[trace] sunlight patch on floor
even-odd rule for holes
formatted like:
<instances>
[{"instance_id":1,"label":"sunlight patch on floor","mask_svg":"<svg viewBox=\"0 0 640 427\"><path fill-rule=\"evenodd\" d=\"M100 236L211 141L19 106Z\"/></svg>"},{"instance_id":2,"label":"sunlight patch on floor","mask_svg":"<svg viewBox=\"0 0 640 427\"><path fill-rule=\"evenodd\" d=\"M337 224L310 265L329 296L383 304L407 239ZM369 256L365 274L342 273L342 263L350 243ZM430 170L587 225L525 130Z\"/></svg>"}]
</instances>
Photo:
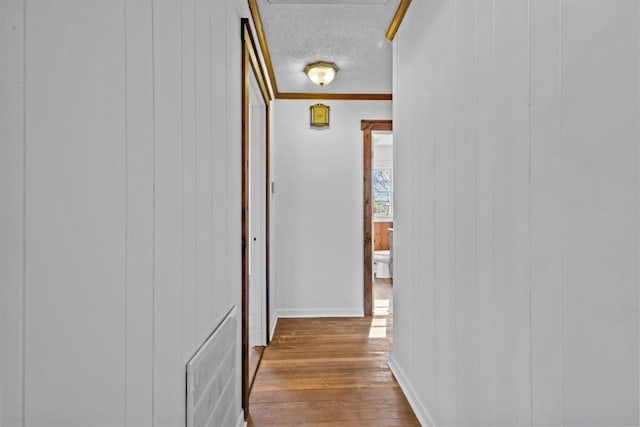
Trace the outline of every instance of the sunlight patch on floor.
<instances>
[{"instance_id":1,"label":"sunlight patch on floor","mask_svg":"<svg viewBox=\"0 0 640 427\"><path fill-rule=\"evenodd\" d=\"M390 306L390 300L388 299L375 299L374 302L374 307L373 314L376 315L387 315L389 314Z\"/></svg>"},{"instance_id":2,"label":"sunlight patch on floor","mask_svg":"<svg viewBox=\"0 0 640 427\"><path fill-rule=\"evenodd\" d=\"M371 321L371 327L369 330L369 338L387 338L387 329L388 331L387 318L385 317L374 317ZM389 300L375 300L375 306L373 310L373 316L380 316L389 314Z\"/></svg>"},{"instance_id":3,"label":"sunlight patch on floor","mask_svg":"<svg viewBox=\"0 0 640 427\"><path fill-rule=\"evenodd\" d=\"M387 318L373 318L371 324L369 334L369 338L387 338ZM388 299L387 301L387 313L388 311ZM378 314L374 309L374 315Z\"/></svg>"},{"instance_id":4,"label":"sunlight patch on floor","mask_svg":"<svg viewBox=\"0 0 640 427\"><path fill-rule=\"evenodd\" d=\"M373 318L372 321L371 326L374 327L386 327L387 325L387 319L385 318Z\"/></svg>"}]
</instances>

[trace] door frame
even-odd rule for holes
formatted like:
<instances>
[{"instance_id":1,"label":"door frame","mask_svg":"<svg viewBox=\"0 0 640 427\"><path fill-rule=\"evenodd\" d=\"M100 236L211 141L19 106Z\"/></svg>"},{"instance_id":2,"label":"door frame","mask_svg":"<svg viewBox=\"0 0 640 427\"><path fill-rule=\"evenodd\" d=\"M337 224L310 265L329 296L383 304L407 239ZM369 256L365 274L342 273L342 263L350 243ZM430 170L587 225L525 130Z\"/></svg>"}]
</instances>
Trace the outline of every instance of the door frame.
<instances>
[{"instance_id":1,"label":"door frame","mask_svg":"<svg viewBox=\"0 0 640 427\"><path fill-rule=\"evenodd\" d=\"M361 129L363 132L363 301L364 317L372 317L373 309L373 239L372 224L373 220L372 203L372 162L373 158L372 135L373 131L393 131L392 120L377 120L363 119L361 122Z\"/></svg>"},{"instance_id":2,"label":"door frame","mask_svg":"<svg viewBox=\"0 0 640 427\"><path fill-rule=\"evenodd\" d=\"M265 233L265 287L266 343L269 344L270 303L269 299L270 279L270 131L270 107L271 97L267 84L267 80L259 61L255 43L248 18L241 18L241 38L242 42L241 81L242 88L241 93L242 102L241 127L241 262L241 313L242 383L242 404L245 420L249 417L249 277L249 249L250 241L249 218L249 176L250 92L250 78L253 71L265 104L265 176L265 217L266 222Z\"/></svg>"}]
</instances>

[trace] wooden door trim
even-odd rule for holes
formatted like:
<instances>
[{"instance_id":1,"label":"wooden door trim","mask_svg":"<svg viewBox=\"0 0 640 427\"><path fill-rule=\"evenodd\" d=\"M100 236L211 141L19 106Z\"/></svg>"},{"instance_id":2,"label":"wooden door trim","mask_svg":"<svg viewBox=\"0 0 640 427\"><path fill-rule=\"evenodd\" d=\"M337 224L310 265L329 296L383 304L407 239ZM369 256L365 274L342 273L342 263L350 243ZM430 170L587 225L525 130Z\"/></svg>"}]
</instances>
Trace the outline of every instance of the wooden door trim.
<instances>
[{"instance_id":1,"label":"wooden door trim","mask_svg":"<svg viewBox=\"0 0 640 427\"><path fill-rule=\"evenodd\" d=\"M361 129L363 132L363 307L365 316L372 316L373 308L372 288L373 284L373 272L372 268L373 264L372 201L372 184L371 180L373 155L372 136L372 131L392 131L392 120L363 120L361 122Z\"/></svg>"},{"instance_id":2,"label":"wooden door trim","mask_svg":"<svg viewBox=\"0 0 640 427\"><path fill-rule=\"evenodd\" d=\"M265 270L266 276L265 281L266 343L269 344L270 315L269 311L270 275L270 178L270 104L271 98L265 74L258 60L256 47L248 19L242 17L241 22L242 57L241 66L241 94L242 102L241 124L242 128L241 135L241 270L241 313L242 384L242 406L246 420L249 415L249 308L249 233L249 174L250 80L252 70L256 78L265 106L265 134L265 165L266 183L265 190L267 195L265 205Z\"/></svg>"},{"instance_id":3,"label":"wooden door trim","mask_svg":"<svg viewBox=\"0 0 640 427\"><path fill-rule=\"evenodd\" d=\"M361 122L361 131L392 131L392 120L380 120L363 119Z\"/></svg>"}]
</instances>

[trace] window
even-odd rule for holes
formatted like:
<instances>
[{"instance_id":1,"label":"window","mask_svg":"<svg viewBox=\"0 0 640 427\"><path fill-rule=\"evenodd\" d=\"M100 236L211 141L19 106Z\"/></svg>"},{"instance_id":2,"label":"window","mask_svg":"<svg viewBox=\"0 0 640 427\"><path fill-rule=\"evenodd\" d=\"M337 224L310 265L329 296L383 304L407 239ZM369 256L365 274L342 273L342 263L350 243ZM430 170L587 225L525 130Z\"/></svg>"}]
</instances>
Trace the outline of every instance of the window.
<instances>
[{"instance_id":1,"label":"window","mask_svg":"<svg viewBox=\"0 0 640 427\"><path fill-rule=\"evenodd\" d=\"M393 213L392 177L392 170L389 168L376 168L373 172L373 213L375 218L388 218L392 217Z\"/></svg>"}]
</instances>

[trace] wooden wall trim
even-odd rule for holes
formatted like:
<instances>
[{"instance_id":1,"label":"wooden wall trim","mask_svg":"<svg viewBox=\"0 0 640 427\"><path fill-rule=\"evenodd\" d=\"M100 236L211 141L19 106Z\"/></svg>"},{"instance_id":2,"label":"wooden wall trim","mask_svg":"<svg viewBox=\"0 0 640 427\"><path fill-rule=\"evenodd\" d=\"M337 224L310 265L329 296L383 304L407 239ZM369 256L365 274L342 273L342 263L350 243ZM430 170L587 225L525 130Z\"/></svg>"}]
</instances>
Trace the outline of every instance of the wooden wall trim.
<instances>
[{"instance_id":1,"label":"wooden wall trim","mask_svg":"<svg viewBox=\"0 0 640 427\"><path fill-rule=\"evenodd\" d=\"M372 217L372 199L371 194L372 190L371 173L373 157L372 142L372 130L366 129L363 133L363 197L363 265L364 291L363 295L364 305L364 316L372 316L373 312L373 282L374 278L373 273L373 254Z\"/></svg>"},{"instance_id":2,"label":"wooden wall trim","mask_svg":"<svg viewBox=\"0 0 640 427\"><path fill-rule=\"evenodd\" d=\"M304 99L309 100L313 99L324 100L360 100L383 101L392 101L392 94L386 93L371 94L369 93L362 94L356 93L313 93L291 92L280 92L277 83L275 73L260 14L257 0L248 0L248 5L257 35L258 43L266 69L269 85L273 92L274 99L300 100ZM406 0L402 0L396 13L396 17L402 5ZM260 72L256 74L263 74L261 66ZM257 56L257 50L254 45L254 49ZM256 61L259 65L261 61ZM403 17L406 10L402 14Z\"/></svg>"},{"instance_id":3,"label":"wooden wall trim","mask_svg":"<svg viewBox=\"0 0 640 427\"><path fill-rule=\"evenodd\" d=\"M254 41L253 35L250 27L247 22L247 25L243 25L243 40L247 45L247 49L249 56L250 63L259 86L265 104L268 104L271 100L271 95L268 86L266 77L258 59L257 50Z\"/></svg>"},{"instance_id":4,"label":"wooden wall trim","mask_svg":"<svg viewBox=\"0 0 640 427\"><path fill-rule=\"evenodd\" d=\"M389 41L393 41L394 38L399 28L406 13L411 2L411 0L401 0L399 5L386 33L386 37Z\"/></svg>"},{"instance_id":5,"label":"wooden wall trim","mask_svg":"<svg viewBox=\"0 0 640 427\"><path fill-rule=\"evenodd\" d=\"M364 130L379 131L392 131L392 120L361 120L361 130L366 131Z\"/></svg>"},{"instance_id":6,"label":"wooden wall trim","mask_svg":"<svg viewBox=\"0 0 640 427\"><path fill-rule=\"evenodd\" d=\"M315 99L322 100L360 100L383 101L392 101L392 94L388 94L384 93L380 94L372 94L340 93L309 93L279 92L276 97L279 99L296 100L311 100Z\"/></svg>"},{"instance_id":7,"label":"wooden wall trim","mask_svg":"<svg viewBox=\"0 0 640 427\"><path fill-rule=\"evenodd\" d=\"M249 22L242 18L242 56L241 73L242 95L242 104L241 158L241 261L241 341L242 363L241 367L242 387L242 407L246 418L249 412L249 386L248 382L249 370L249 351L248 338L249 316L249 305L248 301L249 279L248 263L249 257L249 166L249 116L250 70L251 64L247 27Z\"/></svg>"},{"instance_id":8,"label":"wooden wall trim","mask_svg":"<svg viewBox=\"0 0 640 427\"><path fill-rule=\"evenodd\" d=\"M390 250L389 234L388 229L393 227L393 221L380 221L378 222L373 222L373 228L374 232L373 241L374 251L379 250Z\"/></svg>"},{"instance_id":9,"label":"wooden wall trim","mask_svg":"<svg viewBox=\"0 0 640 427\"><path fill-rule=\"evenodd\" d=\"M272 88L274 97L277 98L279 93L276 80L270 53L267 43L261 18L256 0L248 0L248 4L252 19L256 30L258 41L267 71L271 88Z\"/></svg>"},{"instance_id":10,"label":"wooden wall trim","mask_svg":"<svg viewBox=\"0 0 640 427\"><path fill-rule=\"evenodd\" d=\"M244 410L245 420L249 413L249 394L250 390L249 377L249 250L249 210L250 206L249 195L249 186L250 112L250 74L252 69L258 83L265 107L266 133L265 137L266 153L265 162L266 200L265 213L266 219L265 242L265 256L266 260L265 273L266 335L266 342L269 343L270 317L269 307L270 279L270 213L270 124L271 116L270 105L271 97L263 70L258 59L256 47L248 18L241 18L242 55L241 74L242 95L241 132L241 266L241 305L242 389L242 406Z\"/></svg>"}]
</instances>

